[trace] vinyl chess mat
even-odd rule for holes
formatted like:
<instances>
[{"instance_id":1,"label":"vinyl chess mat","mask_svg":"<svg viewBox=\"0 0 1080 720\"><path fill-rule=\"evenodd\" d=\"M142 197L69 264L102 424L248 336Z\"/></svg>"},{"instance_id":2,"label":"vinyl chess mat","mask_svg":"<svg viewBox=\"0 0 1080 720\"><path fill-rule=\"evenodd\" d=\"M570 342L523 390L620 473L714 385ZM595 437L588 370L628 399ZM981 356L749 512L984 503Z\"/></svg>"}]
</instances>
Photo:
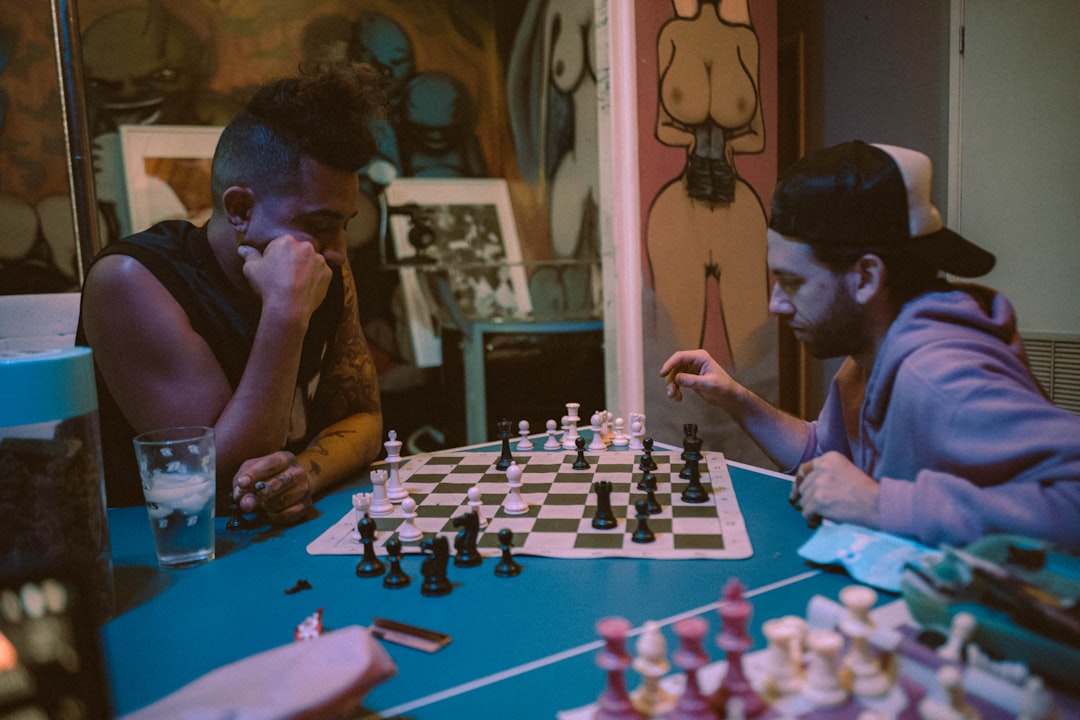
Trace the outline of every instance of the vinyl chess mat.
<instances>
[{"instance_id":1,"label":"vinyl chess mat","mask_svg":"<svg viewBox=\"0 0 1080 720\"><path fill-rule=\"evenodd\" d=\"M482 505L479 509L487 524L476 543L483 556L499 556L498 532L505 527L513 531L514 554L568 558L623 557L665 559L740 559L750 557L753 551L723 454L706 452L700 464L702 485L709 491L707 503L686 504L679 496L689 482L678 477L684 465L677 451L653 451L657 484L655 495L663 511L647 518L648 525L657 538L652 543L636 543L630 540L637 526L635 503L647 495L636 487L643 473L638 467L641 453L611 450L585 453L590 469L574 470L575 451L513 452L513 459L523 469L521 495L530 506L526 515L509 515L501 509L509 491L505 472L494 470L499 452L443 452L404 458L398 473L417 506L415 524L428 537L440 533L452 542L457 533L452 520L470 510L466 492L476 484L480 489ZM352 509L307 546L308 554L362 554L363 547L356 532L359 516ZM591 526L598 502L592 484L600 479L612 482L611 505L619 525L605 531ZM395 535L404 518L399 503L389 515L372 516L377 526L376 549L382 556L385 543ZM404 553L420 553L419 542L402 543ZM378 462L372 468L387 467Z\"/></svg>"}]
</instances>

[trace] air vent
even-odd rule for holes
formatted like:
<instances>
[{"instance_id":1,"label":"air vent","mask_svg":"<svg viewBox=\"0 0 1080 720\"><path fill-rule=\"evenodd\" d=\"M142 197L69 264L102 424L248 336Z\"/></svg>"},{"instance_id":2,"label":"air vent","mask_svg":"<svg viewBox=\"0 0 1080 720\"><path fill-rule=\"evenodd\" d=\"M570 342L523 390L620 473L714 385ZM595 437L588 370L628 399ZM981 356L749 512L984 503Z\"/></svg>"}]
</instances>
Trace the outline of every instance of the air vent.
<instances>
[{"instance_id":1,"label":"air vent","mask_svg":"<svg viewBox=\"0 0 1080 720\"><path fill-rule=\"evenodd\" d=\"M1042 333L1024 333L1024 340L1033 373L1055 404L1059 406L1080 414L1080 336Z\"/></svg>"}]
</instances>

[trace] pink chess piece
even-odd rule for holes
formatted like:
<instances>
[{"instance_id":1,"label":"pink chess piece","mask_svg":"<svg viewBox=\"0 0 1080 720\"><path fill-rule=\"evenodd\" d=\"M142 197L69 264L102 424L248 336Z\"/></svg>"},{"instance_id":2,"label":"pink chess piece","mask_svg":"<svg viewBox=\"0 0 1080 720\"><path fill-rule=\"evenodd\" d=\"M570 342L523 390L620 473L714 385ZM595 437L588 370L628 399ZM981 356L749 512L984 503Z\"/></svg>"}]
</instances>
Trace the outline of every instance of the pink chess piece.
<instances>
[{"instance_id":1,"label":"pink chess piece","mask_svg":"<svg viewBox=\"0 0 1080 720\"><path fill-rule=\"evenodd\" d=\"M710 661L703 648L703 640L709 625L702 617L691 617L679 621L674 626L674 631L678 638L680 647L673 655L672 660L675 666L683 670L686 679L684 689L678 699L675 707L667 716L668 720L715 720L716 716L710 707L709 700L701 691L698 679L698 671Z\"/></svg>"},{"instance_id":2,"label":"pink chess piece","mask_svg":"<svg viewBox=\"0 0 1080 720\"><path fill-rule=\"evenodd\" d=\"M625 671L632 664L632 659L626 649L626 636L632 625L626 619L618 617L608 617L600 620L597 624L597 633L605 640L605 648L598 653L596 661L598 666L607 671L607 686L598 699L597 710L594 716L595 720L645 720L644 716L634 708L625 681Z\"/></svg>"},{"instance_id":3,"label":"pink chess piece","mask_svg":"<svg viewBox=\"0 0 1080 720\"><path fill-rule=\"evenodd\" d=\"M723 718L730 698L742 699L745 717L754 717L764 712L767 707L765 702L753 689L743 669L742 660L744 653L753 645L747 629L753 610L752 606L743 596L744 588L738 579L732 577L724 587L723 600L718 609L722 624L722 631L717 640L718 646L724 651L727 667L723 680L711 699L712 710Z\"/></svg>"}]
</instances>

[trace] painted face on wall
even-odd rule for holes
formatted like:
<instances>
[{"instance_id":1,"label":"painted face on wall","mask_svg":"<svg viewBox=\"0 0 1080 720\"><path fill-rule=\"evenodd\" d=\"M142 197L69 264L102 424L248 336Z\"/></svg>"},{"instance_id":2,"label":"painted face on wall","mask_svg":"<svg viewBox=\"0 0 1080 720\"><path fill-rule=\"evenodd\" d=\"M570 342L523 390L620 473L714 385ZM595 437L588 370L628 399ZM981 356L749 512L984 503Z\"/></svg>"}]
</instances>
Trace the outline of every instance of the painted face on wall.
<instances>
[{"instance_id":1,"label":"painted face on wall","mask_svg":"<svg viewBox=\"0 0 1080 720\"><path fill-rule=\"evenodd\" d=\"M193 31L159 7L122 9L102 17L90 25L83 34L82 43L88 92L113 125L180 122L191 109L192 94L201 78L208 50Z\"/></svg>"},{"instance_id":2,"label":"painted face on wall","mask_svg":"<svg viewBox=\"0 0 1080 720\"><path fill-rule=\"evenodd\" d=\"M392 102L396 102L401 98L405 84L416 72L415 58L411 41L401 26L386 16L376 13L364 12L353 25L348 51L349 59L370 64L379 73L386 85L385 91Z\"/></svg>"}]
</instances>

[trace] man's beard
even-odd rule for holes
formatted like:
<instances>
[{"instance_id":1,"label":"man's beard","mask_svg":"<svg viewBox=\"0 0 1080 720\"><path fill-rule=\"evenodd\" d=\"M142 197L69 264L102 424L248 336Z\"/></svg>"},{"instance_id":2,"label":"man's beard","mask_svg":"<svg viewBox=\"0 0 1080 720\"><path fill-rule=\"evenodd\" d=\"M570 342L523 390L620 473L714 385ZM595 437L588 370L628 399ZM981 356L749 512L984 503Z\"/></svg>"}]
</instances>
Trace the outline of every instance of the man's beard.
<instances>
[{"instance_id":1,"label":"man's beard","mask_svg":"<svg viewBox=\"0 0 1080 720\"><path fill-rule=\"evenodd\" d=\"M864 321L864 308L856 302L846 287L838 282L827 316L822 320L806 330L804 342L807 351L811 356L821 359L861 354L868 346L869 340Z\"/></svg>"}]
</instances>

